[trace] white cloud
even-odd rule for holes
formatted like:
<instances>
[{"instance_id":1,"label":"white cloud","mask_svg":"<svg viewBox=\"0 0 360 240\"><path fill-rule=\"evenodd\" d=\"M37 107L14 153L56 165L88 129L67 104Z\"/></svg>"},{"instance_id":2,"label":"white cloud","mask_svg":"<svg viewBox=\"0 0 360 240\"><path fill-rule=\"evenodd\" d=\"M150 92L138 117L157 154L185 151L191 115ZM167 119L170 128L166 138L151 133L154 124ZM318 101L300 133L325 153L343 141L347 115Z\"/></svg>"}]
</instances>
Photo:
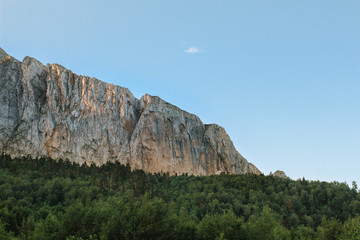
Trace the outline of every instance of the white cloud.
<instances>
[{"instance_id":1,"label":"white cloud","mask_svg":"<svg viewBox=\"0 0 360 240\"><path fill-rule=\"evenodd\" d=\"M195 47L191 47L188 49L184 51L187 53L191 53L192 54L193 53L197 53L201 51L197 48Z\"/></svg>"}]
</instances>

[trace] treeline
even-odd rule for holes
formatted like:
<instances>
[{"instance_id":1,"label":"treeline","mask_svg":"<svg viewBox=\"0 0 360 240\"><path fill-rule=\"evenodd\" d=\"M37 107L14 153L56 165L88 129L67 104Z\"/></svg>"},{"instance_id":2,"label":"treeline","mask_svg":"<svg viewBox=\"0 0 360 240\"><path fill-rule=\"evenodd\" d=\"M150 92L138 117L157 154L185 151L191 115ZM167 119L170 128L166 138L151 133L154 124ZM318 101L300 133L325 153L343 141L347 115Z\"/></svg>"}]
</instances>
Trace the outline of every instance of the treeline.
<instances>
[{"instance_id":1,"label":"treeline","mask_svg":"<svg viewBox=\"0 0 360 240\"><path fill-rule=\"evenodd\" d=\"M140 170L131 171L130 166L124 166L119 163L108 163L100 167L83 165L61 160L56 161L49 158L33 159L29 157L11 159L9 155L1 154L0 159L0 239L30 239L43 240L69 239L73 240L88 239L210 239L360 239L360 197L355 182L350 189L345 183L310 181L303 179L297 181L262 175L224 175L200 177L190 176L170 176L164 173L158 174L147 174Z\"/></svg>"}]
</instances>

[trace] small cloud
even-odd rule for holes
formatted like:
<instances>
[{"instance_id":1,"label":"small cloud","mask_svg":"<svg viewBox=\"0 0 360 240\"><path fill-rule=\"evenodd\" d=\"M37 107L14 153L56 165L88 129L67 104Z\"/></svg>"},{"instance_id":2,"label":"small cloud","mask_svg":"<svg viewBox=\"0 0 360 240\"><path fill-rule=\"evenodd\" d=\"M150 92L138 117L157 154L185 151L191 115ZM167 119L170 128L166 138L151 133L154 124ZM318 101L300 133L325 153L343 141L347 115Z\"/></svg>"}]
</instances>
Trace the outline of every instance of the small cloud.
<instances>
[{"instance_id":1,"label":"small cloud","mask_svg":"<svg viewBox=\"0 0 360 240\"><path fill-rule=\"evenodd\" d=\"M184 51L184 52L189 53L193 54L191 53L197 53L201 51L197 48L195 47L190 47L190 48Z\"/></svg>"}]
</instances>

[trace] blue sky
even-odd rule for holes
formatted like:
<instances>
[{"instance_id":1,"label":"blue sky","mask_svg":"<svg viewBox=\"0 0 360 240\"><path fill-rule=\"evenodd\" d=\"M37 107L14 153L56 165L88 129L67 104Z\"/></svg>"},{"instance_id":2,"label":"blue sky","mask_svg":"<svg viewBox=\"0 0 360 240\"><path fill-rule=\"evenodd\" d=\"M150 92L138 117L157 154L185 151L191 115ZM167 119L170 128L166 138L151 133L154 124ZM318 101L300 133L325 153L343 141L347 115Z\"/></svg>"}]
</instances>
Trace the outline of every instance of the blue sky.
<instances>
[{"instance_id":1,"label":"blue sky","mask_svg":"<svg viewBox=\"0 0 360 240\"><path fill-rule=\"evenodd\" d=\"M295 179L303 177L307 179L345 182L360 181L360 0L323 0L299 1L279 0L215 1L209 0L175 1L163 0L125 1L65 0L61 1L35 0L0 0L0 46L10 54L21 60L28 55L36 58L44 63L59 63L76 73L93 77L128 88L139 98L146 93L157 95L189 112L196 114L206 123L217 123L225 128L240 153L266 174L279 168Z\"/></svg>"}]
</instances>

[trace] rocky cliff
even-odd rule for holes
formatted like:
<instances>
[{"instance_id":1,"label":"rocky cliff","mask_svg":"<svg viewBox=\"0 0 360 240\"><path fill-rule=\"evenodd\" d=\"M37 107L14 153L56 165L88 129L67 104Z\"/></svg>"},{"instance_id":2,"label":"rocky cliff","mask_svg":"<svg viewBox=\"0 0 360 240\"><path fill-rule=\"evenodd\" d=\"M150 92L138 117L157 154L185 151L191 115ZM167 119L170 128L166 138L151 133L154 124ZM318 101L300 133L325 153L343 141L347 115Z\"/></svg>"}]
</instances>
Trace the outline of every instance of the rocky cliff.
<instances>
[{"instance_id":1,"label":"rocky cliff","mask_svg":"<svg viewBox=\"0 0 360 240\"><path fill-rule=\"evenodd\" d=\"M238 153L229 137L223 128L214 124L206 125L196 116L186 112L166 102L158 97L145 95L139 100L126 88L105 83L97 79L84 76L77 75L57 64L49 64L45 66L35 59L27 57L21 62L10 56L0 48L0 151L15 156L29 155L33 157L48 156L56 159L61 158L76 162L89 164L93 162L100 165L108 161L117 161L148 172L168 172L172 174L183 174L206 175L223 173L261 173L258 169Z\"/></svg>"}]
</instances>

